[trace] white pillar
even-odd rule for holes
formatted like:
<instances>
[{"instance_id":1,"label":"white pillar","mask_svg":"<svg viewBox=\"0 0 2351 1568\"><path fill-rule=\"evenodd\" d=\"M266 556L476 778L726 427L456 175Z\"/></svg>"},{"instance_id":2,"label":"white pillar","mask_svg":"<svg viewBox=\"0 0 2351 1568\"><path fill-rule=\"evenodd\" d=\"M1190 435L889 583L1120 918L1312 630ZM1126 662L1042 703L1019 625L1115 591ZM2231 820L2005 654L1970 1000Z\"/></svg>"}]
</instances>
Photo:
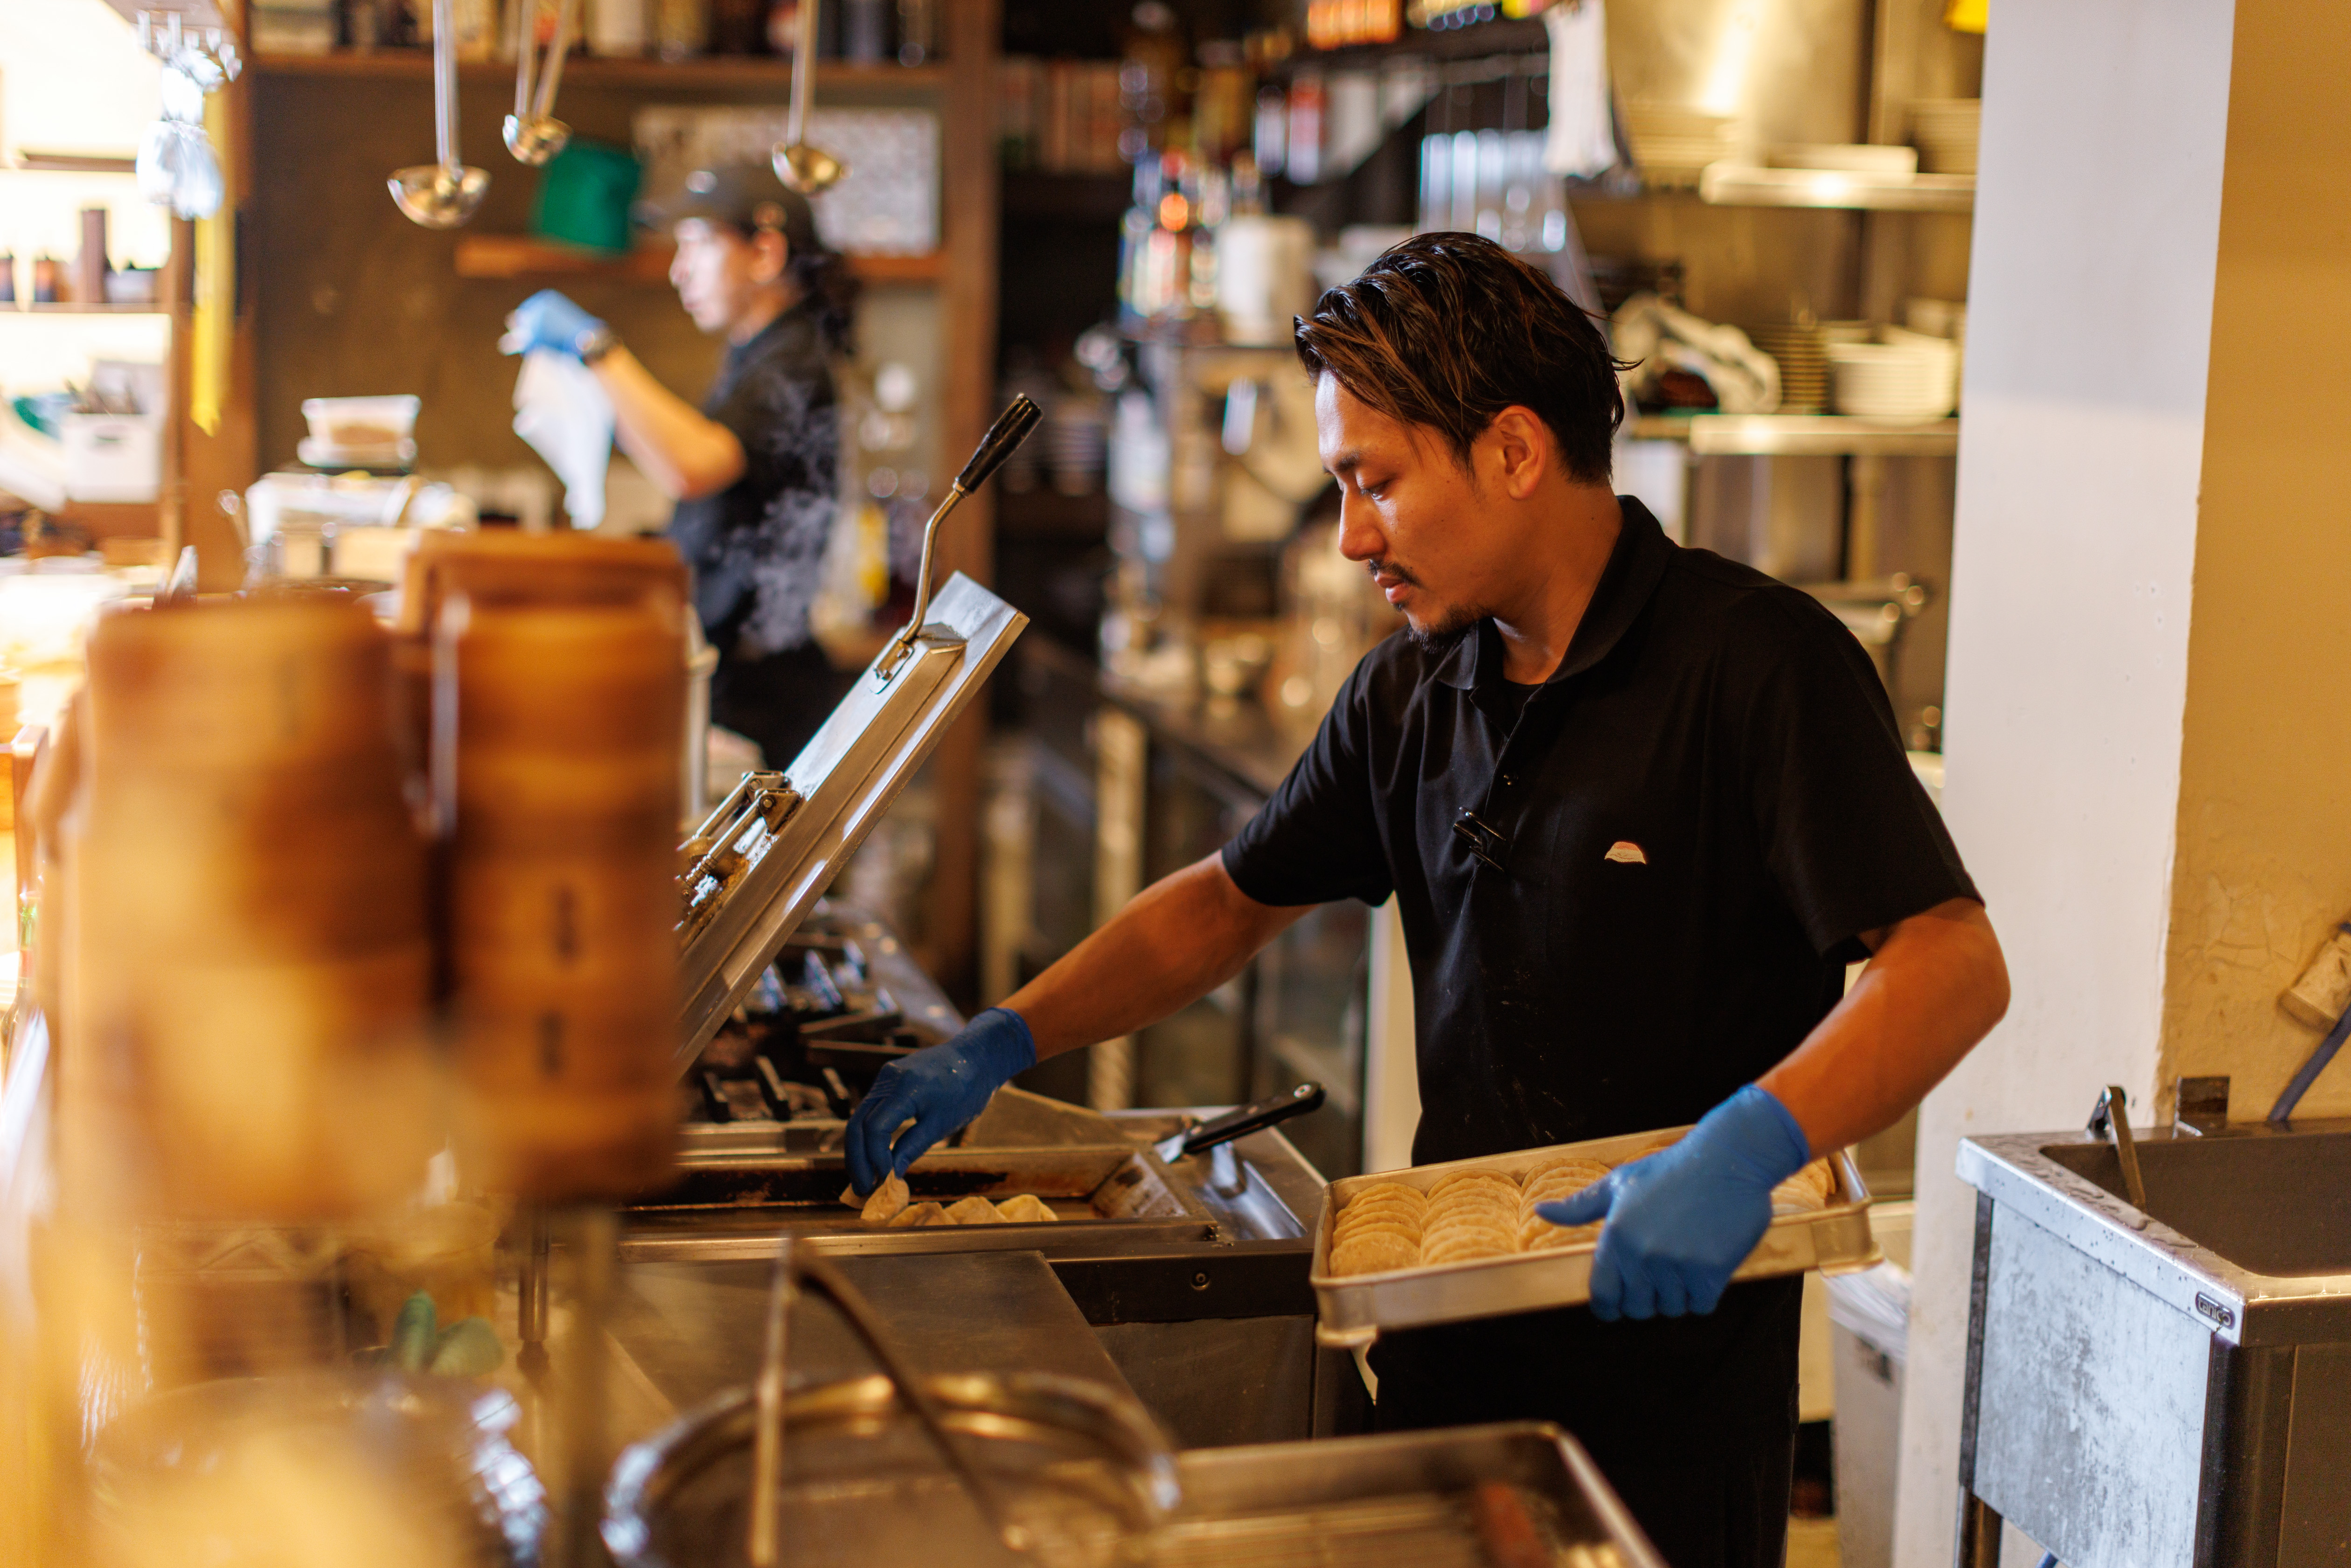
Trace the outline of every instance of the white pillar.
<instances>
[{"instance_id":1,"label":"white pillar","mask_svg":"<svg viewBox=\"0 0 2351 1568\"><path fill-rule=\"evenodd\" d=\"M2229 1072L2236 1117L2260 1116L2316 1038L2280 1015L2274 1002L2351 902L2351 523L2342 494L2351 398L2351 131L2335 109L2351 42L2351 8L2271 0L2038 0L2001 6L1988 43L1952 596L1946 815L1989 901L2010 957L2016 998L2008 1021L1928 1103L1921 1121L1916 1276L1895 1554L1904 1568L1949 1564L1973 1196L1950 1173L1960 1135L2078 1125L2104 1082L2129 1090L2134 1118L2168 1117L2170 1083L2182 1072ZM2351 1103L2351 1071L2337 1068L2304 1110L2341 1115Z\"/></svg>"},{"instance_id":2,"label":"white pillar","mask_svg":"<svg viewBox=\"0 0 2351 1568\"><path fill-rule=\"evenodd\" d=\"M2188 668L2189 616L2231 47L2231 0L2032 0L2001 6L1987 39L1952 576L1943 810L2000 930L2011 969L2010 1018L1927 1103L1920 1120L1913 1295L1895 1549L1900 1568L1949 1568L1953 1552L1959 1420L1974 1197L1952 1175L1957 1139L1970 1133L2064 1127L2085 1120L2097 1087L2118 1082L2142 1104L2155 1085Z\"/></svg>"}]
</instances>

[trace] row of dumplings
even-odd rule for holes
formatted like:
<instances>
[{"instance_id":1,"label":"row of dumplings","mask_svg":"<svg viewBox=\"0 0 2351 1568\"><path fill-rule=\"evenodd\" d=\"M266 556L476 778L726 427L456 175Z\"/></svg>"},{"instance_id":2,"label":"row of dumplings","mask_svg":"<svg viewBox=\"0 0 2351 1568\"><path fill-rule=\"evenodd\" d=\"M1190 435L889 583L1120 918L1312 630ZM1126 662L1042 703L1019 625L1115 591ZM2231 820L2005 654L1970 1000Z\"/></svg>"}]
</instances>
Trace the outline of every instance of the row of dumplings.
<instances>
[{"instance_id":1,"label":"row of dumplings","mask_svg":"<svg viewBox=\"0 0 2351 1568\"><path fill-rule=\"evenodd\" d=\"M1555 1226L1536 1214L1537 1205L1564 1199L1605 1176L1614 1165L1587 1155L1567 1155L1531 1169L1521 1178L1503 1170L1476 1167L1450 1172L1424 1190L1396 1180L1373 1183L1355 1193L1335 1218L1330 1260L1331 1272L1339 1276L1375 1273L1567 1248L1596 1240L1601 1225ZM1816 1210L1824 1207L1834 1184L1828 1162L1818 1159L1773 1190L1774 1215ZM1628 1154L1617 1165L1656 1152L1660 1143Z\"/></svg>"},{"instance_id":2,"label":"row of dumplings","mask_svg":"<svg viewBox=\"0 0 2351 1568\"><path fill-rule=\"evenodd\" d=\"M909 1186L900 1176L887 1176L870 1197L861 1199L851 1187L840 1196L844 1206L859 1208L862 1223L893 1228L954 1225L1053 1222L1060 1218L1039 1197L1023 1193L993 1203L979 1195L969 1195L947 1206L935 1201L912 1203Z\"/></svg>"}]
</instances>

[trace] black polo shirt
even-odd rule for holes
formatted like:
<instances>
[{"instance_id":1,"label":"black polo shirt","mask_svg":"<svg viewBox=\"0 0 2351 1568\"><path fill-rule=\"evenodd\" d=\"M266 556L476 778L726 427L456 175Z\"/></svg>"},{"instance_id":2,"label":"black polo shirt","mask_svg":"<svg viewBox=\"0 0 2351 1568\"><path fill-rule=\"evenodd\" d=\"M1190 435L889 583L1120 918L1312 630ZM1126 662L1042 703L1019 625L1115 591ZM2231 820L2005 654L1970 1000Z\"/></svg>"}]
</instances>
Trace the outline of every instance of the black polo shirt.
<instances>
[{"instance_id":1,"label":"black polo shirt","mask_svg":"<svg viewBox=\"0 0 2351 1568\"><path fill-rule=\"evenodd\" d=\"M1529 695L1507 685L1499 635L1489 621L1445 654L1392 636L1356 667L1309 750L1268 804L1222 852L1226 868L1249 897L1276 906L1396 895L1413 973L1422 1115L1413 1154L1423 1164L1691 1122L1790 1053L1840 998L1844 964L1865 955L1856 936L1976 892L1935 809L1910 770L1884 688L1858 642L1810 596L1709 552L1674 546L1638 500L1622 497L1623 528L1592 601L1557 672Z\"/></svg>"}]
</instances>

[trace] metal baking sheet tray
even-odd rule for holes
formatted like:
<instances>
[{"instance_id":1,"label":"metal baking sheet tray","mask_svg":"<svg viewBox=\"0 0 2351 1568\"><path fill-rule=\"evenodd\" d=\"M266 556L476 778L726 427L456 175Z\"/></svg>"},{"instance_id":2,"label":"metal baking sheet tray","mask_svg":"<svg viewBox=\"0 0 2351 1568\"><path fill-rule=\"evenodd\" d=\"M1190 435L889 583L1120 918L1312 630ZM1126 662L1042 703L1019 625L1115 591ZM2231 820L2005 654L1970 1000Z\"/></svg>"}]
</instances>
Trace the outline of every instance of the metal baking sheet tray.
<instances>
[{"instance_id":1,"label":"metal baking sheet tray","mask_svg":"<svg viewBox=\"0 0 2351 1568\"><path fill-rule=\"evenodd\" d=\"M1596 1240L1554 1249L1365 1275L1337 1277L1328 1268L1334 1216L1354 1194L1374 1184L1397 1181L1424 1190L1449 1173L1470 1169L1494 1169L1522 1179L1528 1171L1571 1154L1614 1163L1648 1148L1663 1136L1687 1132L1684 1126L1346 1178L1328 1185L1316 1227L1311 1281L1318 1300L1317 1342L1332 1348L1367 1347L1384 1331L1579 1304L1590 1300L1590 1279ZM1868 1223L1868 1196L1848 1149L1829 1158L1834 1184L1829 1203L1817 1212L1775 1217L1753 1252L1733 1274L1739 1280L1796 1274L1816 1270L1828 1274L1859 1271L1883 1260Z\"/></svg>"},{"instance_id":2,"label":"metal baking sheet tray","mask_svg":"<svg viewBox=\"0 0 2351 1568\"><path fill-rule=\"evenodd\" d=\"M1004 1149L942 1148L925 1154L906 1173L914 1201L951 1202L974 1193L995 1200L1023 1193L1038 1196L1057 1214L1057 1221L892 1228L868 1226L839 1199L849 1177L841 1156L708 1154L683 1160L676 1182L661 1193L645 1195L623 1209L622 1254L629 1259L772 1257L777 1237L787 1232L825 1252L851 1254L1024 1249L1058 1253L1150 1240L1177 1245L1215 1240L1217 1224L1189 1188L1147 1149L1123 1145Z\"/></svg>"},{"instance_id":3,"label":"metal baking sheet tray","mask_svg":"<svg viewBox=\"0 0 2351 1568\"><path fill-rule=\"evenodd\" d=\"M1283 1568L1294 1564L1485 1564L1539 1561L1572 1568L1665 1568L1657 1554L1579 1446L1552 1425L1514 1423L1444 1430L1186 1451L1177 1459L1183 1502L1142 1554L1152 1568Z\"/></svg>"}]
</instances>

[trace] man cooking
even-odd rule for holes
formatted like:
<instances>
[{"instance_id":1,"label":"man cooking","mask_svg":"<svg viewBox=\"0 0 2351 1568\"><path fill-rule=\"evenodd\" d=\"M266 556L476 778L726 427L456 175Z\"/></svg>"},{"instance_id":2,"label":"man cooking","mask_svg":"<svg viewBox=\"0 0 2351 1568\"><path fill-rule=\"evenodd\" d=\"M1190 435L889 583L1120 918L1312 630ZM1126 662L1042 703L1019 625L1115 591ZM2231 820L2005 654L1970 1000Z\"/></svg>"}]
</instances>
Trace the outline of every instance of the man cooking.
<instances>
[{"instance_id":1,"label":"man cooking","mask_svg":"<svg viewBox=\"0 0 2351 1568\"><path fill-rule=\"evenodd\" d=\"M519 307L510 324L522 345L573 354L590 366L613 404L617 444L676 506L668 533L694 570L695 603L706 639L721 654L711 689L712 719L758 743L769 767L788 765L846 692L854 674L834 670L809 624L838 505L839 429L830 359L847 352L857 287L843 258L821 244L808 200L782 184L764 162L695 170L669 198L646 204L640 215L671 231L677 246L669 277L697 327L728 343L720 375L700 411L664 387L603 324L556 290L540 291Z\"/></svg>"},{"instance_id":2,"label":"man cooking","mask_svg":"<svg viewBox=\"0 0 2351 1568\"><path fill-rule=\"evenodd\" d=\"M1976 891L1905 757L1885 693L1859 643L1816 601L1743 566L1669 542L1646 507L1609 489L1611 443L1624 409L1603 335L1546 277L1482 238L1438 233L1400 244L1297 325L1296 350L1315 386L1320 452L1342 490L1342 551L1367 567L1410 629L1366 655L1275 798L1221 852L1153 885L1060 962L950 1040L887 1066L848 1127L847 1159L861 1191L977 1114L996 1087L1041 1057L1138 1030L1220 984L1314 903L1396 896L1414 977L1421 1117L1413 1155L1426 1164L1697 1122L1684 1140L1541 1212L1555 1224L1603 1220L1590 1305L1386 1335L1371 1354L1383 1428L1541 1417L1578 1435L1674 1568L1781 1563L1792 1465L1801 1280L1727 1282L1771 1219L1771 1188L1814 1157L1890 1126L1995 1024L2008 1002L2004 961ZM1846 964L1871 959L1847 995Z\"/></svg>"}]
</instances>

